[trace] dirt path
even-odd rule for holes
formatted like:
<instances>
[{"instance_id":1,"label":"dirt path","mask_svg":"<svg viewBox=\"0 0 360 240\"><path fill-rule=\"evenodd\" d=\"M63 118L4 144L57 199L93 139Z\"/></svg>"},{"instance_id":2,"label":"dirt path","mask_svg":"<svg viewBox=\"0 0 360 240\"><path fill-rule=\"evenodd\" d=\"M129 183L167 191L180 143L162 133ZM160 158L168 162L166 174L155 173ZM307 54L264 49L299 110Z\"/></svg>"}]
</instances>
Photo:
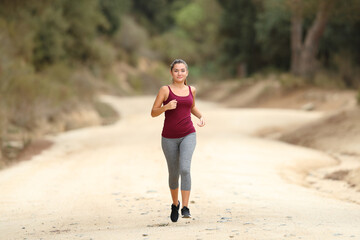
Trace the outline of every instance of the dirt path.
<instances>
[{"instance_id":1,"label":"dirt path","mask_svg":"<svg viewBox=\"0 0 360 240\"><path fill-rule=\"evenodd\" d=\"M0 172L0 239L105 239L248 239L360 239L360 206L328 197L301 185L305 169L335 164L334 160L323 153L278 142L256 138L250 135L262 129L271 127L280 128L290 127L319 118L322 113L279 110L226 109L199 101L198 105L206 117L208 126L198 130L198 144L193 158L192 171L193 184L190 208L193 216L191 220L180 219L176 224L169 221L170 199L167 183L167 168L160 146L160 135L163 117L151 119L150 112L154 97L122 98L104 97L104 100L114 105L121 113L122 120L111 126L90 128L68 132L52 138L54 145L31 160Z\"/></svg>"}]
</instances>

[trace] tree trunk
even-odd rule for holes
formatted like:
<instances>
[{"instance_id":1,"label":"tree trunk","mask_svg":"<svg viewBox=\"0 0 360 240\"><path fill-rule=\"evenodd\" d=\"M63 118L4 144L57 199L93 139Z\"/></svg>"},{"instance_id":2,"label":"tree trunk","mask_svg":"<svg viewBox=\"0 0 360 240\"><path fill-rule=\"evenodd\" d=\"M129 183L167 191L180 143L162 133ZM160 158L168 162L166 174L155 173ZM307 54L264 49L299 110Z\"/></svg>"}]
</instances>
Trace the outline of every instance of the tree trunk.
<instances>
[{"instance_id":1,"label":"tree trunk","mask_svg":"<svg viewBox=\"0 0 360 240\"><path fill-rule=\"evenodd\" d=\"M237 77L241 78L245 78L247 75L247 64L243 62L239 64L238 63L237 72Z\"/></svg>"},{"instance_id":2,"label":"tree trunk","mask_svg":"<svg viewBox=\"0 0 360 240\"><path fill-rule=\"evenodd\" d=\"M291 39L292 45L292 56L291 71L296 75L301 76L307 78L312 78L316 70L316 56L318 52L320 39L323 35L326 25L327 24L333 3L331 0L326 1L320 1L319 8L317 12L316 17L312 25L308 31L306 35L304 43L302 41L302 34L301 36L302 28L302 11L296 10L297 9L293 10ZM301 10L301 4L302 0L293 0L293 4L299 4Z\"/></svg>"},{"instance_id":3,"label":"tree trunk","mask_svg":"<svg viewBox=\"0 0 360 240\"><path fill-rule=\"evenodd\" d=\"M292 13L291 24L291 72L295 74L295 75L299 75L300 73L299 67L300 65L300 58L302 47L302 25L303 19L302 12L303 8L302 4L302 0L292 0L293 14Z\"/></svg>"}]
</instances>

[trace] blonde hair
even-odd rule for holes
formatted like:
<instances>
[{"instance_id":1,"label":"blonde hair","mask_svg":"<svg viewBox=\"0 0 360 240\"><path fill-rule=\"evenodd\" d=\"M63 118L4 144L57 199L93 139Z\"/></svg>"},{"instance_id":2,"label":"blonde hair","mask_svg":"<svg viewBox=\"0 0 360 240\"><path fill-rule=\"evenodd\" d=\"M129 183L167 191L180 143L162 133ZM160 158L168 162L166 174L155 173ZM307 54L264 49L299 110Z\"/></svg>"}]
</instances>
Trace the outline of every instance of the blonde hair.
<instances>
[{"instance_id":1,"label":"blonde hair","mask_svg":"<svg viewBox=\"0 0 360 240\"><path fill-rule=\"evenodd\" d=\"M171 72L172 71L174 67L174 65L181 63L184 64L188 72L188 66L186 62L184 60L180 59L176 59L171 63L170 68ZM187 85L187 79L185 79L184 84Z\"/></svg>"}]
</instances>

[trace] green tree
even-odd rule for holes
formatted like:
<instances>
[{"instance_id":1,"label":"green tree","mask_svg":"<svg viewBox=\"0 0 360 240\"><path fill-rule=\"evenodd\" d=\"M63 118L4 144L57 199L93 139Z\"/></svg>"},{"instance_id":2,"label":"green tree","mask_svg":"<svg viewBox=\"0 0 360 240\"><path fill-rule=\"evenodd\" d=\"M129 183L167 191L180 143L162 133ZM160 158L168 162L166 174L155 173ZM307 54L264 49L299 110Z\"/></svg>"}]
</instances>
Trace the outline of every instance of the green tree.
<instances>
[{"instance_id":1,"label":"green tree","mask_svg":"<svg viewBox=\"0 0 360 240\"><path fill-rule=\"evenodd\" d=\"M221 8L216 0L197 0L186 5L177 11L175 15L176 28L183 32L183 36L189 39L195 50L194 54L198 55L197 60L198 65L205 67L205 65L213 65L212 63L216 62L219 50L218 43L219 25L221 13Z\"/></svg>"},{"instance_id":2,"label":"green tree","mask_svg":"<svg viewBox=\"0 0 360 240\"><path fill-rule=\"evenodd\" d=\"M257 16L256 15L256 9L254 3L250 0L231 0L221 1L219 0L220 5L222 6L224 11L222 16L222 20L220 28L220 33L222 37L222 48L224 55L222 61L230 70L232 74L236 74L242 76L244 76L255 71L258 66L258 62L257 57L259 53L259 48L256 43L256 35L255 24Z\"/></svg>"},{"instance_id":3,"label":"green tree","mask_svg":"<svg viewBox=\"0 0 360 240\"><path fill-rule=\"evenodd\" d=\"M110 35L112 35L120 28L121 22L121 16L129 10L131 6L131 1L129 0L99 0L101 9L108 23L108 25L104 27L105 26L100 26L100 30Z\"/></svg>"},{"instance_id":4,"label":"green tree","mask_svg":"<svg viewBox=\"0 0 360 240\"><path fill-rule=\"evenodd\" d=\"M291 25L291 69L292 73L311 79L316 71L316 62L319 51L320 42L323 37L326 28L332 17L339 17L343 19L356 18L360 16L358 14L360 6L359 0L351 0L347 1L335 0L288 0L288 4L292 12ZM306 30L304 27L304 20L307 19L313 22L311 24Z\"/></svg>"},{"instance_id":5,"label":"green tree","mask_svg":"<svg viewBox=\"0 0 360 240\"><path fill-rule=\"evenodd\" d=\"M33 56L33 62L36 68L36 69L40 69L45 65L54 64L55 62L63 60L66 56L66 52L64 47L65 37L64 37L68 28L68 24L63 17L62 5L61 7L58 0L54 7L50 6L45 9L40 16L36 19L34 24L36 28L35 33L34 39Z\"/></svg>"},{"instance_id":6,"label":"green tree","mask_svg":"<svg viewBox=\"0 0 360 240\"><path fill-rule=\"evenodd\" d=\"M133 12L137 17L139 22L143 25L149 30L151 34L155 34L164 32L170 28L173 25L174 21L170 11L173 0L150 0L146 1L140 0L133 0L132 3L133 9L132 7Z\"/></svg>"},{"instance_id":7,"label":"green tree","mask_svg":"<svg viewBox=\"0 0 360 240\"><path fill-rule=\"evenodd\" d=\"M66 33L66 37L65 48L70 57L79 61L84 62L90 59L92 54L94 41L97 35L97 28L106 24L105 18L99 10L99 4L98 0L79 0L75 1L69 0L63 0L63 16L66 20L68 24L68 28Z\"/></svg>"},{"instance_id":8,"label":"green tree","mask_svg":"<svg viewBox=\"0 0 360 240\"><path fill-rule=\"evenodd\" d=\"M203 70L210 74L216 71L215 67L218 55L218 31L221 12L221 8L216 0L196 0L184 5L183 2L179 1L174 2L171 8L173 11L174 24L171 30L165 32L165 33L155 37L152 42L155 49L160 52L164 61L169 62L176 58L183 58L193 67L192 72L195 75Z\"/></svg>"},{"instance_id":9,"label":"green tree","mask_svg":"<svg viewBox=\"0 0 360 240\"><path fill-rule=\"evenodd\" d=\"M261 9L258 13L258 17L255 24L256 28L256 38L257 42L260 46L261 50L261 56L263 66L274 67L279 69L288 70L290 67L290 59L291 55L290 46L290 13L284 4L284 0L268 0L263 2Z\"/></svg>"}]
</instances>

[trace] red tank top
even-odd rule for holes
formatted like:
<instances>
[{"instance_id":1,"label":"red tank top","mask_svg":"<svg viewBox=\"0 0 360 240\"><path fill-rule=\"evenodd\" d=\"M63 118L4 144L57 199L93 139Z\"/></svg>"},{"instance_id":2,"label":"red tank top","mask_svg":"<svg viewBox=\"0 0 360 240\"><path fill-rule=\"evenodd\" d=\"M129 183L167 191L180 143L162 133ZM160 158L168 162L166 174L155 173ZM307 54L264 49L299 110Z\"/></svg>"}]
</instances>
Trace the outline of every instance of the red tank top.
<instances>
[{"instance_id":1,"label":"red tank top","mask_svg":"<svg viewBox=\"0 0 360 240\"><path fill-rule=\"evenodd\" d=\"M184 137L189 134L195 132L195 129L191 120L191 110L193 103L193 98L192 91L189 85L189 96L178 96L174 94L168 85L169 91L169 95L166 101L163 102L163 106L173 100L177 100L177 105L176 109L169 110L165 111L165 117L163 129L162 136L166 138L179 138Z\"/></svg>"}]
</instances>

